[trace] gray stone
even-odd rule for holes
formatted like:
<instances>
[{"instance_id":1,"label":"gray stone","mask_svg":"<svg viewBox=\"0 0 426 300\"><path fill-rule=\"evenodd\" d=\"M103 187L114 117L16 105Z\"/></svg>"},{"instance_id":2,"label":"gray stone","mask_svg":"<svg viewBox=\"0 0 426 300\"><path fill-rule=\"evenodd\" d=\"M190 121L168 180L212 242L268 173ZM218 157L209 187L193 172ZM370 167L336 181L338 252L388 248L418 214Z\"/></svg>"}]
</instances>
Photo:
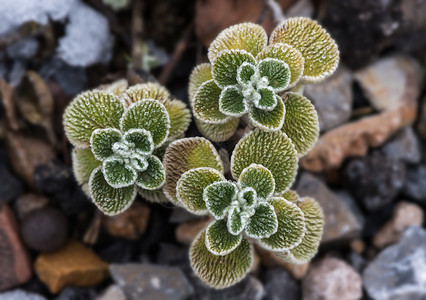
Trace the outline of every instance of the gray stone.
<instances>
[{"instance_id":1,"label":"gray stone","mask_svg":"<svg viewBox=\"0 0 426 300\"><path fill-rule=\"evenodd\" d=\"M376 300L422 300L426 299L426 232L423 228L417 227L410 227L404 233L398 244L389 247L385 249L368 265L363 274L363 282L366 290L370 297Z\"/></svg>"},{"instance_id":2,"label":"gray stone","mask_svg":"<svg viewBox=\"0 0 426 300\"><path fill-rule=\"evenodd\" d=\"M170 267L147 264L130 263L126 264L114 264L110 265L110 272L113 279L118 286L120 286L129 300L137 299L164 300L176 300L185 299L193 294L193 288L181 270L176 267Z\"/></svg>"},{"instance_id":3,"label":"gray stone","mask_svg":"<svg viewBox=\"0 0 426 300\"><path fill-rule=\"evenodd\" d=\"M421 159L420 143L412 127L409 126L402 129L388 142L383 146L382 150L387 157L397 160L401 160L408 163L420 163Z\"/></svg>"},{"instance_id":4,"label":"gray stone","mask_svg":"<svg viewBox=\"0 0 426 300\"><path fill-rule=\"evenodd\" d=\"M413 165L407 167L407 177L402 193L406 196L418 201L426 203L426 165Z\"/></svg>"},{"instance_id":5,"label":"gray stone","mask_svg":"<svg viewBox=\"0 0 426 300\"><path fill-rule=\"evenodd\" d=\"M9 292L0 293L0 300L46 300L46 298L40 295L34 293L30 293L20 289L16 289L18 290L7 291Z\"/></svg>"},{"instance_id":6,"label":"gray stone","mask_svg":"<svg viewBox=\"0 0 426 300\"><path fill-rule=\"evenodd\" d=\"M12 174L9 168L7 159L3 151L0 151L0 183L1 181L0 188L0 204L2 201L7 202L17 199L16 198L24 192L24 187L23 185L16 176Z\"/></svg>"},{"instance_id":7,"label":"gray stone","mask_svg":"<svg viewBox=\"0 0 426 300\"><path fill-rule=\"evenodd\" d=\"M417 123L417 130L421 138L426 141L426 95L421 102L420 110L420 114L419 119Z\"/></svg>"},{"instance_id":8,"label":"gray stone","mask_svg":"<svg viewBox=\"0 0 426 300\"><path fill-rule=\"evenodd\" d=\"M322 238L323 243L329 242L344 241L358 237L360 235L363 225L364 219L350 196L346 194L338 194L329 189L326 184L312 174L304 173L301 176L296 188L301 197L308 196L315 198L319 203L323 209L325 221L324 230Z\"/></svg>"},{"instance_id":9,"label":"gray stone","mask_svg":"<svg viewBox=\"0 0 426 300\"><path fill-rule=\"evenodd\" d=\"M284 298L284 295L286 300L296 300L300 299L300 288L297 282L287 271L280 269L270 269L266 271L264 280L266 293L265 300L280 300Z\"/></svg>"},{"instance_id":10,"label":"gray stone","mask_svg":"<svg viewBox=\"0 0 426 300\"><path fill-rule=\"evenodd\" d=\"M30 38L26 38L22 39L11 45L6 49L8 56L13 59L19 59L24 60L32 58L36 53L38 49L39 45L39 43L36 39L35 37L28 37Z\"/></svg>"},{"instance_id":11,"label":"gray stone","mask_svg":"<svg viewBox=\"0 0 426 300\"><path fill-rule=\"evenodd\" d=\"M97 297L96 300L126 300L126 297L123 291L118 285L115 284L108 287L101 296Z\"/></svg>"},{"instance_id":12,"label":"gray stone","mask_svg":"<svg viewBox=\"0 0 426 300\"><path fill-rule=\"evenodd\" d=\"M321 83L313 85L307 85L305 89L305 96L312 101L316 108L317 109L321 131L326 131L336 127L348 121L351 115L353 98L352 91L352 81L353 81L351 72L344 67L339 67L337 71L329 78Z\"/></svg>"}]
</instances>

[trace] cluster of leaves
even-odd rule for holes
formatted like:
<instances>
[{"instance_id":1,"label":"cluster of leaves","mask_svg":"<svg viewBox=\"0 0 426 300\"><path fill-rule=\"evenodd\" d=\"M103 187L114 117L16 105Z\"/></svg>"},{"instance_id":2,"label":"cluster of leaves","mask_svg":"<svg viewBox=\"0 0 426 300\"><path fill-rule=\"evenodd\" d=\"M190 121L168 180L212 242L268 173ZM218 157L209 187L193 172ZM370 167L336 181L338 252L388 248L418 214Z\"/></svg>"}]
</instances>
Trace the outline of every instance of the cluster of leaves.
<instances>
[{"instance_id":1,"label":"cluster of leaves","mask_svg":"<svg viewBox=\"0 0 426 300\"><path fill-rule=\"evenodd\" d=\"M76 179L98 208L107 215L114 215L124 211L132 204L138 192L151 201L160 201L166 199L162 195L161 188L165 181L165 169L162 163L162 157L165 147L172 141L185 132L190 122L190 113L183 102L171 99L167 90L157 84L150 83L137 85L127 88L127 82L120 81L110 86L105 90L97 90L86 92L76 97L67 108L64 114L64 124L65 132L69 140L75 147L73 151L73 169Z\"/></svg>"}]
</instances>

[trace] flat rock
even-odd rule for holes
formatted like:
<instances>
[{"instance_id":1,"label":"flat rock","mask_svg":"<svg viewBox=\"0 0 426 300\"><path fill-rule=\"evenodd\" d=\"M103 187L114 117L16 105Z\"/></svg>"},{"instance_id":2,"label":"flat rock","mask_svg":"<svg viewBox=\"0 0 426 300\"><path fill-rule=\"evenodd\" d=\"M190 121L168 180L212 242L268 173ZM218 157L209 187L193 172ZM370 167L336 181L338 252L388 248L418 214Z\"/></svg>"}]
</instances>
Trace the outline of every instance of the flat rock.
<instances>
[{"instance_id":1,"label":"flat rock","mask_svg":"<svg viewBox=\"0 0 426 300\"><path fill-rule=\"evenodd\" d=\"M51 293L57 293L62 290L65 286L71 285L81 287L89 287L98 284L108 277L108 264L102 260L93 252L84 246L79 242L70 240L64 247L57 251L52 253L46 253L39 255L35 262L35 270L40 280L47 285Z\"/></svg>"},{"instance_id":2,"label":"flat rock","mask_svg":"<svg viewBox=\"0 0 426 300\"><path fill-rule=\"evenodd\" d=\"M308 273L302 282L302 300L322 300L326 299L353 300L360 299L362 295L362 287L360 275L348 264L344 261L336 258L325 258L312 265Z\"/></svg>"},{"instance_id":3,"label":"flat rock","mask_svg":"<svg viewBox=\"0 0 426 300\"><path fill-rule=\"evenodd\" d=\"M385 249L368 265L363 274L363 284L369 296L376 300L422 300L426 298L426 232L423 228L417 227L409 227L404 233L398 243Z\"/></svg>"},{"instance_id":4,"label":"flat rock","mask_svg":"<svg viewBox=\"0 0 426 300\"><path fill-rule=\"evenodd\" d=\"M46 298L40 295L34 293L30 293L26 291L19 289L15 290L9 291L8 292L0 293L0 300L46 300Z\"/></svg>"},{"instance_id":5,"label":"flat rock","mask_svg":"<svg viewBox=\"0 0 426 300\"><path fill-rule=\"evenodd\" d=\"M301 294L299 285L295 279L286 271L281 269L272 269L266 271L264 277L265 287L266 293L265 300L282 300L284 296L286 300L296 300L300 299L300 294Z\"/></svg>"},{"instance_id":6,"label":"flat rock","mask_svg":"<svg viewBox=\"0 0 426 300\"><path fill-rule=\"evenodd\" d=\"M407 166L406 170L406 180L402 192L404 195L414 200L419 201L425 203L426 201L426 165L422 164L418 164L416 165L411 165Z\"/></svg>"},{"instance_id":7,"label":"flat rock","mask_svg":"<svg viewBox=\"0 0 426 300\"><path fill-rule=\"evenodd\" d=\"M176 239L181 243L185 245L190 245L195 238L199 233L202 230L211 222L211 218L207 217L208 218L199 218L191 220L184 222L177 226L176 231Z\"/></svg>"},{"instance_id":8,"label":"flat rock","mask_svg":"<svg viewBox=\"0 0 426 300\"><path fill-rule=\"evenodd\" d=\"M29 258L25 249L20 240L16 220L10 208L5 204L0 204L0 271L0 291L25 283L30 279L32 271Z\"/></svg>"},{"instance_id":9,"label":"flat rock","mask_svg":"<svg viewBox=\"0 0 426 300\"><path fill-rule=\"evenodd\" d=\"M340 196L328 188L326 184L312 174L307 173L303 173L296 187L297 192L303 197L307 196L315 198L319 203L323 209L325 221L324 230L322 238L322 243L345 241L358 237L360 235L364 222L363 218L352 199L346 195L345 197Z\"/></svg>"},{"instance_id":10,"label":"flat rock","mask_svg":"<svg viewBox=\"0 0 426 300\"><path fill-rule=\"evenodd\" d=\"M118 285L114 284L113 284L106 289L102 295L96 298L96 300L127 300L125 295L123 291Z\"/></svg>"},{"instance_id":11,"label":"flat rock","mask_svg":"<svg viewBox=\"0 0 426 300\"><path fill-rule=\"evenodd\" d=\"M401 160L407 163L418 164L421 160L421 148L420 143L412 127L408 126L399 131L393 138L382 147L382 151L384 152L386 156L395 160Z\"/></svg>"},{"instance_id":12,"label":"flat rock","mask_svg":"<svg viewBox=\"0 0 426 300\"><path fill-rule=\"evenodd\" d=\"M122 288L126 296L130 300L137 299L164 300L168 299L175 300L185 299L192 295L194 291L188 280L180 269L176 267L160 266L156 265L132 263L126 264L114 264L110 265L110 272L112 277L116 284Z\"/></svg>"},{"instance_id":13,"label":"flat rock","mask_svg":"<svg viewBox=\"0 0 426 300\"><path fill-rule=\"evenodd\" d=\"M337 71L329 78L319 84L311 85L307 85L305 88L305 96L313 102L318 113L320 128L321 131L327 131L340 125L348 121L351 115L353 98L352 91L352 73L344 67L339 67Z\"/></svg>"}]
</instances>

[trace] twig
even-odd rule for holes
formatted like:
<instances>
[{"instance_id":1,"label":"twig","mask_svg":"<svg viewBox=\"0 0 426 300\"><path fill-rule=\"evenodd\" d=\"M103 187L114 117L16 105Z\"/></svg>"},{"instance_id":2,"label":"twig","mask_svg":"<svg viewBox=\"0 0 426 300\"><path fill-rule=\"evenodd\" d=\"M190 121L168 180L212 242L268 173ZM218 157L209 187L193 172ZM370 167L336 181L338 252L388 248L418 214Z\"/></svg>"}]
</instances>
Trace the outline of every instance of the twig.
<instances>
[{"instance_id":1,"label":"twig","mask_svg":"<svg viewBox=\"0 0 426 300\"><path fill-rule=\"evenodd\" d=\"M141 69L143 60L143 49L144 45L143 36L143 21L142 17L143 13L143 4L141 0L135 0L132 11L132 65L133 69Z\"/></svg>"}]
</instances>

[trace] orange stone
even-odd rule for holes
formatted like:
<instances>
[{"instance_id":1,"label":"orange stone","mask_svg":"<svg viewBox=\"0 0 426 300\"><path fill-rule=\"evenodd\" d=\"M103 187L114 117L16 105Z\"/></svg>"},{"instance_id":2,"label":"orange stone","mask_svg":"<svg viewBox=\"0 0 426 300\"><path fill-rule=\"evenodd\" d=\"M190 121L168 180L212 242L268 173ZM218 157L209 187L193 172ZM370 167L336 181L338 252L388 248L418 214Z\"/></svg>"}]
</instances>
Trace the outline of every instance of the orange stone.
<instances>
[{"instance_id":1,"label":"orange stone","mask_svg":"<svg viewBox=\"0 0 426 300\"><path fill-rule=\"evenodd\" d=\"M53 293L57 293L62 290L65 286L70 285L82 287L88 287L93 286L101 282L109 276L108 264L102 260L93 252L77 241L69 241L64 247L57 251L52 253L45 253L40 255L35 262L35 270L40 280L48 286L49 290Z\"/></svg>"}]
</instances>

